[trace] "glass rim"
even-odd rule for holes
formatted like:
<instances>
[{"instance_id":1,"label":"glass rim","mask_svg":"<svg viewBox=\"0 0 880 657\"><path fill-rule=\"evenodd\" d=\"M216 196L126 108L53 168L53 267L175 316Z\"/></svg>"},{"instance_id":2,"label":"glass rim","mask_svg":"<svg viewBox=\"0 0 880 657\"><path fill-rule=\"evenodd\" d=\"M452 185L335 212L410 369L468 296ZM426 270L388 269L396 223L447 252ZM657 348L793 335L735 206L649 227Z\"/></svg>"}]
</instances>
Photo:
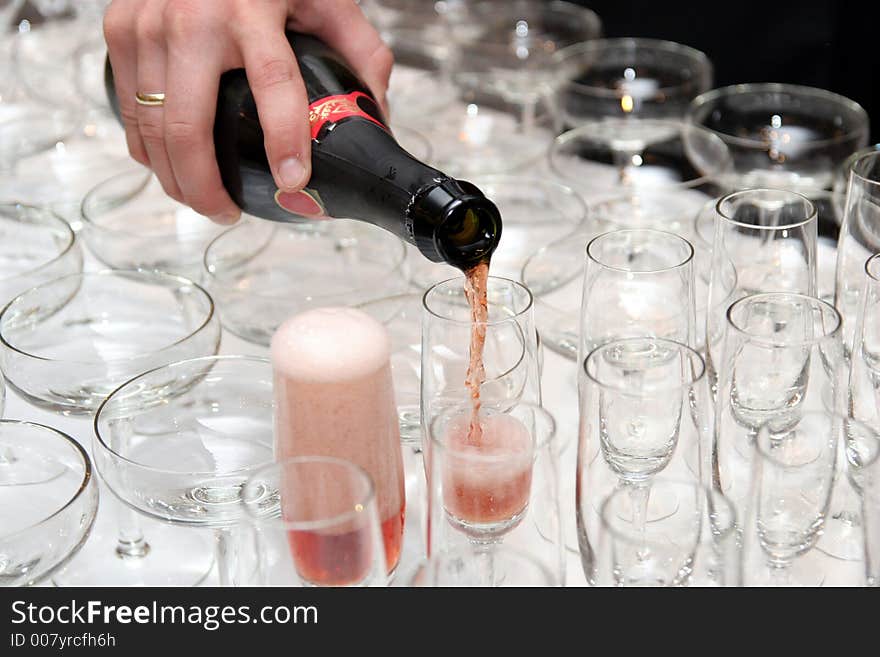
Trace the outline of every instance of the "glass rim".
<instances>
[{"instance_id":1,"label":"glass rim","mask_svg":"<svg viewBox=\"0 0 880 657\"><path fill-rule=\"evenodd\" d=\"M359 517L377 504L376 486L371 477L363 467L351 461L336 457L317 455L305 455L292 457L264 464L249 475L243 486L239 505L244 507L244 518L258 528L268 527L282 528L286 531L317 530L333 526ZM281 517L255 515L245 499L245 494L257 478L275 470L285 472L289 465L325 464L340 467L352 474L365 486L364 493L354 504L361 506L361 510L354 508L320 520L296 521L285 520Z\"/></svg>"},{"instance_id":2,"label":"glass rim","mask_svg":"<svg viewBox=\"0 0 880 657\"><path fill-rule=\"evenodd\" d=\"M122 228L111 228L97 222L97 217L119 209L136 200L156 178L147 168L142 171L133 169L116 174L100 182L88 191L80 204L80 216L85 227L104 234L131 237L130 232ZM111 186L118 181L129 177L134 178L141 175L144 181L123 193L102 203L99 208L90 208L95 199L102 194L105 187ZM213 230L187 230L182 232L170 231L163 235L150 235L138 236L138 239L147 240L188 239L206 237L213 234ZM188 207L168 197L157 199L174 209L186 209ZM211 221L206 216L205 221Z\"/></svg>"},{"instance_id":3,"label":"glass rim","mask_svg":"<svg viewBox=\"0 0 880 657\"><path fill-rule=\"evenodd\" d=\"M803 85L783 83L747 83L721 87L704 92L692 100L686 116L687 121L714 133L726 143L738 145L759 150L767 150L766 142L756 139L740 137L706 127L695 119L696 112L703 106L722 98L740 94L765 93L781 93L818 98L835 103L858 115L860 124L840 136L802 142L803 146L810 149L820 148L849 140L861 133L868 134L869 118L865 109L858 103L846 97L824 89Z\"/></svg>"},{"instance_id":4,"label":"glass rim","mask_svg":"<svg viewBox=\"0 0 880 657\"><path fill-rule=\"evenodd\" d=\"M20 355L32 360L44 362L90 365L101 364L118 364L135 361L143 357L159 354L183 344L197 336L212 323L216 315L216 308L213 298L201 285L187 278L163 272L150 270L125 270L106 269L98 271L81 272L65 275L37 285L21 293L8 302L0 311L0 344ZM26 296L77 276L83 280L87 278L110 277L128 278L139 277L141 282L149 284L148 276L168 282L175 281L181 286L190 286L207 301L208 306L203 321L184 335L173 342L156 349L121 358L116 358L109 360L94 360L86 361L42 356L28 352L10 343L4 333L4 317L15 302ZM81 289L82 281L77 291Z\"/></svg>"},{"instance_id":5,"label":"glass rim","mask_svg":"<svg viewBox=\"0 0 880 657\"><path fill-rule=\"evenodd\" d=\"M839 311L831 304L817 297L795 292L765 292L745 296L731 303L726 312L726 326L731 328L750 342L756 342L767 345L793 347L801 347L817 345L832 339L839 335L842 331L843 322ZM775 339L769 336L757 335L746 330L737 324L732 317L734 310L742 306L772 299L783 300L798 300L810 306L813 310L818 309L825 313L830 311L830 315L835 321L835 325L831 330L826 330L821 334L808 339L794 341Z\"/></svg>"},{"instance_id":6,"label":"glass rim","mask_svg":"<svg viewBox=\"0 0 880 657\"><path fill-rule=\"evenodd\" d=\"M52 513L10 534L0 536L4 540L33 530L62 514L83 496L92 482L94 477L92 463L86 450L73 438L67 433L40 423L22 420L8 419L0 419L0 425L26 427L31 430L53 434L73 448L74 452L81 460L83 467L83 475L79 484L73 495ZM65 558L70 555L64 555Z\"/></svg>"},{"instance_id":7,"label":"glass rim","mask_svg":"<svg viewBox=\"0 0 880 657\"><path fill-rule=\"evenodd\" d=\"M766 231L771 232L796 229L818 221L818 210L815 204L807 197L797 192L783 189L762 187L739 190L726 194L718 199L715 206L715 213L726 222L732 225L753 230ZM807 216L803 219L787 224L766 225L743 222L728 216L722 209L722 204L735 198L749 196L757 193L766 194L775 194L788 197L801 202L806 202L808 210Z\"/></svg>"},{"instance_id":8,"label":"glass rim","mask_svg":"<svg viewBox=\"0 0 880 657\"><path fill-rule=\"evenodd\" d=\"M877 179L869 178L859 173L858 168L862 163L871 160L880 160L880 150L875 150L863 153L854 159L850 164L848 168L848 175L857 179L863 184L871 186L880 186L880 174Z\"/></svg>"},{"instance_id":9,"label":"glass rim","mask_svg":"<svg viewBox=\"0 0 880 657\"><path fill-rule=\"evenodd\" d=\"M298 224L308 226L322 220L309 220L287 224L280 222L257 222L248 216L243 216L242 220L224 230L209 241L204 250L202 257L202 271L211 282L223 282L229 280L228 274L218 273L215 265L210 264L209 259L220 240L226 238L235 231L254 226L263 226L270 229L270 233L266 243L253 253L247 260L252 260L270 247L279 231L286 230L293 232ZM357 287L345 291L320 298L327 300L340 295L344 295L375 287L370 283L387 278L388 274L402 269L407 263L407 250L405 242L383 229L375 227L379 233L390 242L395 242L394 248L398 251L394 260L389 266L383 266L383 271L379 274L365 278L359 275ZM252 295L259 298L269 299L288 298L281 293L275 294L265 294L258 291L251 291ZM365 223L349 219L333 219L330 223L335 223L347 221L359 228L365 228Z\"/></svg>"},{"instance_id":10,"label":"glass rim","mask_svg":"<svg viewBox=\"0 0 880 657\"><path fill-rule=\"evenodd\" d=\"M610 349L628 344L649 343L658 343L677 350L688 357L689 362L698 364L698 369L687 381L661 386L651 392L660 393L668 391L687 389L696 385L706 377L707 368L704 357L695 349L682 343L666 338L646 336L638 337L620 338L606 342L591 350L584 359L581 368L588 379L594 384L602 389L615 391L626 396L631 396L639 394L628 386L618 385L612 385L599 379L587 366Z\"/></svg>"},{"instance_id":11,"label":"glass rim","mask_svg":"<svg viewBox=\"0 0 880 657\"><path fill-rule=\"evenodd\" d=\"M554 60L561 63L589 52L598 52L620 48L629 48L655 51L662 54L672 54L685 56L693 66L689 68L698 72L696 79L707 75L710 80L714 70L710 59L704 52L685 44L669 40L639 37L616 37L589 40L564 47L554 54ZM587 95L614 98L621 96L617 90L580 83L573 81L568 81L565 88ZM656 88L655 95L663 94L668 95L692 83L695 77L678 83Z\"/></svg>"},{"instance_id":12,"label":"glass rim","mask_svg":"<svg viewBox=\"0 0 880 657\"><path fill-rule=\"evenodd\" d=\"M465 10L466 14L472 14L474 18L479 19L481 15L492 14L495 19L501 18L506 19L514 18L521 19L529 18L521 11L517 11L518 7L528 8L528 13L539 16L554 15L564 15L575 21L592 34L587 36L587 40L594 39L601 34L603 27L601 19L597 13L591 9L565 0L553 0L549 2L540 2L536 0L515 0L511 2L507 0L478 0L470 4ZM490 41L486 45L496 48L502 46L509 51L509 42ZM457 45L461 43L460 39L456 41Z\"/></svg>"},{"instance_id":13,"label":"glass rim","mask_svg":"<svg viewBox=\"0 0 880 657\"><path fill-rule=\"evenodd\" d=\"M690 241L678 234L653 228L624 228L608 231L596 236L587 243L585 251L587 258L606 270L635 275L653 275L671 272L682 268L692 263L695 253L693 246ZM616 236L621 236L627 233L643 233L674 242L676 241L685 245L687 254L683 260L676 264L649 270L641 270L627 269L622 267L609 265L598 259L592 251L592 247L601 240L609 239Z\"/></svg>"},{"instance_id":14,"label":"glass rim","mask_svg":"<svg viewBox=\"0 0 880 657\"><path fill-rule=\"evenodd\" d=\"M484 322L477 322L478 325L489 327L501 325L512 321L516 322L520 318L526 316L534 306L534 297L528 287L521 283L510 278L489 275L487 281L487 291L490 281L500 281L525 292L527 300L524 307L506 317L488 320ZM470 318L463 320L454 319L439 314L431 308L428 299L429 295L437 290L454 282L463 282L466 278L462 275L437 282L430 286L422 295L422 308L430 315L446 322L462 326L471 326L472 322ZM463 284L461 288L462 296L464 293Z\"/></svg>"},{"instance_id":15,"label":"glass rim","mask_svg":"<svg viewBox=\"0 0 880 657\"><path fill-rule=\"evenodd\" d=\"M868 278L874 283L880 283L880 253L877 253L868 258L865 264L865 272Z\"/></svg>"},{"instance_id":16,"label":"glass rim","mask_svg":"<svg viewBox=\"0 0 880 657\"><path fill-rule=\"evenodd\" d=\"M199 476L214 477L219 475L216 471L203 471L199 470L179 471L147 465L121 454L111 446L101 429L100 423L107 408L110 404L117 401L118 395L131 385L136 383L161 371L167 370L210 362L216 363L227 362L248 362L254 364L265 364L271 369L271 362L268 358L249 355L215 355L202 356L200 357L180 360L154 367L147 371L139 373L119 385L106 396L96 410L92 419L93 435L93 444L96 443L101 452L105 452L115 461L123 462L135 467L139 470L162 474L170 474L184 476ZM266 463L262 463L255 466L246 466L221 473L224 476L250 471L255 467L262 467Z\"/></svg>"},{"instance_id":17,"label":"glass rim","mask_svg":"<svg viewBox=\"0 0 880 657\"><path fill-rule=\"evenodd\" d=\"M76 233L65 219L51 209L11 200L0 202L0 214L4 208L21 208L28 211L33 211L58 223L65 237L64 245L59 252L50 259L35 267L0 278L0 282L4 283L35 274L58 262L70 253L76 247Z\"/></svg>"},{"instance_id":18,"label":"glass rim","mask_svg":"<svg viewBox=\"0 0 880 657\"><path fill-rule=\"evenodd\" d=\"M698 494L698 504L695 515L699 522L695 534L696 541L693 546L698 547L702 540L702 529L704 517L707 513L707 503L709 495L714 489L697 481L680 480L672 478L656 477L651 480L650 486L652 491L658 486L673 486L677 488L685 488ZM637 540L653 545L657 543L657 538L641 537L637 538L628 532L621 530L616 522L610 522L609 518L617 515L610 513L612 504L620 497L628 496L630 491L627 486L617 488L603 498L599 514L599 521L603 529L609 533L612 537L630 544Z\"/></svg>"},{"instance_id":19,"label":"glass rim","mask_svg":"<svg viewBox=\"0 0 880 657\"><path fill-rule=\"evenodd\" d=\"M593 136L596 126L606 131L616 125L634 125L634 119L623 116L616 117L599 117L580 123L576 126L556 136L550 143L545 156L553 173L565 180L573 180L573 176L565 172L562 166L557 162L558 158L569 153L563 153L563 148L582 139L591 142L600 142ZM657 190L664 192L673 193L677 190L696 188L706 184L712 184L718 172L707 174L699 173L697 177L671 184L649 185L645 189L649 191ZM656 126L675 130L675 136L669 140L664 140L658 143L674 140L684 140L684 132L687 127L679 121L661 118L637 118L637 126ZM656 144L652 143L645 148L649 149ZM601 200L619 197L615 195ZM622 190L622 195L627 190Z\"/></svg>"},{"instance_id":20,"label":"glass rim","mask_svg":"<svg viewBox=\"0 0 880 657\"><path fill-rule=\"evenodd\" d=\"M450 449L443 438L439 437L436 427L441 421L447 421L455 417L470 417L472 409L470 402L461 402L441 409L430 421L427 432L432 448L437 447L441 452L455 455L460 454L461 450ZM539 440L529 432L532 439L529 453L532 459L545 448L555 442L557 434L558 427L555 417L541 404L537 403L517 402L512 406L511 410L527 408L541 418L541 422L546 423L546 435ZM502 456L482 454L468 454L459 457L469 462L483 464L502 463L510 460L510 456ZM510 411L496 411L491 414L516 418ZM485 417L487 410L493 410L483 406L480 411L481 417Z\"/></svg>"}]
</instances>

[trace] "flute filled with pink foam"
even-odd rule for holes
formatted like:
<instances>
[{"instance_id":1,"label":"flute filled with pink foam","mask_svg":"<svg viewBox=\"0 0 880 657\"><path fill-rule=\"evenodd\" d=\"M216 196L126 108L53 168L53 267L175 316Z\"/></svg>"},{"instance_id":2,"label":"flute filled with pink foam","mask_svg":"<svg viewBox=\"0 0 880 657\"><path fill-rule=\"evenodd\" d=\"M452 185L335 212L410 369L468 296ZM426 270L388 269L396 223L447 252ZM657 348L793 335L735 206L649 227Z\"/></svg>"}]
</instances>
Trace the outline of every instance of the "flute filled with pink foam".
<instances>
[{"instance_id":1,"label":"flute filled with pink foam","mask_svg":"<svg viewBox=\"0 0 880 657\"><path fill-rule=\"evenodd\" d=\"M362 311L348 308L321 308L307 311L290 318L280 326L273 337L271 348L276 402L275 421L276 459L300 456L330 456L353 462L365 470L374 482L389 574L399 561L404 523L405 504L404 479L397 410L395 406L390 361L390 338L384 326ZM321 537L299 535L290 537L297 561L310 560L309 546L345 545L345 541ZM284 509L284 493L282 489L282 513Z\"/></svg>"},{"instance_id":2,"label":"flute filled with pink foam","mask_svg":"<svg viewBox=\"0 0 880 657\"><path fill-rule=\"evenodd\" d=\"M495 542L514 531L527 515L534 497L536 477L541 495L546 491L546 454L555 429L552 417L539 407L523 403L505 412L483 407L474 418L472 406L465 404L448 409L431 422L429 448L426 458L430 492L432 547L446 548L449 542L441 537L449 528L475 542ZM479 439L475 440L472 430L474 421L479 424Z\"/></svg>"}]
</instances>

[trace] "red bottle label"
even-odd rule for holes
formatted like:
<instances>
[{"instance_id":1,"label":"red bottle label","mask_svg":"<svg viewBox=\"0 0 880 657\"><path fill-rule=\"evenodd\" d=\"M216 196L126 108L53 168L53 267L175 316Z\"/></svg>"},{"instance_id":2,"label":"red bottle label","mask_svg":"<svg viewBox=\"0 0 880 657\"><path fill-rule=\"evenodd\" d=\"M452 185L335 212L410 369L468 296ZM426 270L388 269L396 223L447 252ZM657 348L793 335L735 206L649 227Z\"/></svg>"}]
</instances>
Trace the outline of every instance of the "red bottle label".
<instances>
[{"instance_id":1,"label":"red bottle label","mask_svg":"<svg viewBox=\"0 0 880 657\"><path fill-rule=\"evenodd\" d=\"M366 93L356 91L349 94L324 97L316 101L309 106L309 117L312 139L316 139L324 125L328 123L334 123L344 118L352 116L358 116L374 123L382 128L387 129L380 121L363 110L358 103L359 98L366 98L371 105L375 102Z\"/></svg>"}]
</instances>

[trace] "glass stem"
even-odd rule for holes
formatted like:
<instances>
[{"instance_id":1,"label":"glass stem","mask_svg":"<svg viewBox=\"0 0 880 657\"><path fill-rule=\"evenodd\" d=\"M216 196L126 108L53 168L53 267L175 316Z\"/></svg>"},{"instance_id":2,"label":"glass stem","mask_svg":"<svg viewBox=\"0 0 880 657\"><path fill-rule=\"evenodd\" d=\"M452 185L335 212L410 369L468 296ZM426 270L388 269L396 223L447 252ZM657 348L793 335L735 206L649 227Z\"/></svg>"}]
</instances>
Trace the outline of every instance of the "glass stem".
<instances>
[{"instance_id":1,"label":"glass stem","mask_svg":"<svg viewBox=\"0 0 880 657\"><path fill-rule=\"evenodd\" d=\"M123 559L139 559L145 557L149 552L151 548L144 538L139 519L137 513L116 500L117 511L118 530L116 552L117 556Z\"/></svg>"},{"instance_id":2,"label":"glass stem","mask_svg":"<svg viewBox=\"0 0 880 657\"><path fill-rule=\"evenodd\" d=\"M639 552L640 557L646 550L646 528L648 507L650 491L650 482L639 482L641 483L631 485L629 493L632 506L633 524L642 546Z\"/></svg>"},{"instance_id":3,"label":"glass stem","mask_svg":"<svg viewBox=\"0 0 880 657\"><path fill-rule=\"evenodd\" d=\"M238 582L237 574L238 566L238 541L233 529L224 528L215 530L215 559L217 563L219 580L220 586L236 586Z\"/></svg>"},{"instance_id":4,"label":"glass stem","mask_svg":"<svg viewBox=\"0 0 880 657\"><path fill-rule=\"evenodd\" d=\"M494 553L494 543L477 543L478 579L477 586L493 588L497 586Z\"/></svg>"}]
</instances>

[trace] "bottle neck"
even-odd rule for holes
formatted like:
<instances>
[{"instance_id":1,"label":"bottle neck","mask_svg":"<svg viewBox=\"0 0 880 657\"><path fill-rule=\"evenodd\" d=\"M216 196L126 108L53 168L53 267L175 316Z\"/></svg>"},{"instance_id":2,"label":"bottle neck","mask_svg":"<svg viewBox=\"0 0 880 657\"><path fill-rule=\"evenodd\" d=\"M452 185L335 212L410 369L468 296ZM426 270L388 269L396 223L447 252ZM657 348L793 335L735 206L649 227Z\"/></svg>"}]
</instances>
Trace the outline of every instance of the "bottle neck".
<instances>
[{"instance_id":1,"label":"bottle neck","mask_svg":"<svg viewBox=\"0 0 880 657\"><path fill-rule=\"evenodd\" d=\"M479 189L470 183L446 177L435 184L420 191L407 211L407 221L413 233L414 242L422 254L430 260L437 262L448 262L464 271L481 262L488 261L497 245L501 234L501 220L497 207L482 194Z\"/></svg>"}]
</instances>

